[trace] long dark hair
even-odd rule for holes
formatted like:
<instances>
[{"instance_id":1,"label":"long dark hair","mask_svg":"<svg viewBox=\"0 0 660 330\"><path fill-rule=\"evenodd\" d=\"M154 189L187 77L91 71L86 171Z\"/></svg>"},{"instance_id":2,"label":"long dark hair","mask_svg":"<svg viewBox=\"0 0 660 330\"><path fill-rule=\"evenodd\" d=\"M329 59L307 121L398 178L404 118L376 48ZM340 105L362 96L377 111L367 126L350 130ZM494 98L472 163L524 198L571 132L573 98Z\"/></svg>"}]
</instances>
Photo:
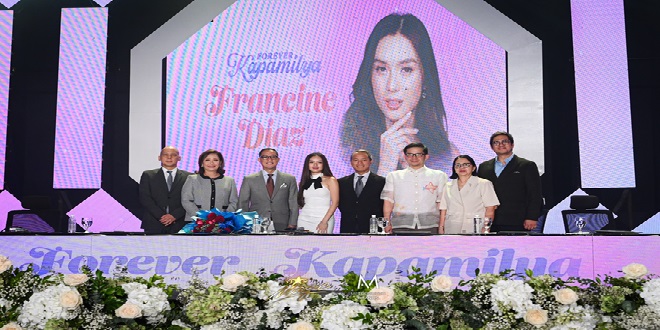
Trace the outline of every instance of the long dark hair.
<instances>
[{"instance_id":1,"label":"long dark hair","mask_svg":"<svg viewBox=\"0 0 660 330\"><path fill-rule=\"evenodd\" d=\"M423 93L415 110L415 126L425 125L425 129L420 129L418 134L422 143L442 153L451 153L451 147L445 127L446 116L442 100L437 66L429 34L423 23L416 17L411 14L401 14L393 13L383 18L377 23L367 41L362 62L351 93L352 103L344 116L341 139L343 147L352 150L363 148L369 150L374 150L374 166L377 170L380 160L380 135L386 130L385 117L376 102L371 81L376 50L380 40L389 35L401 34L411 42L421 61L423 72Z\"/></svg>"},{"instance_id":2,"label":"long dark hair","mask_svg":"<svg viewBox=\"0 0 660 330\"><path fill-rule=\"evenodd\" d=\"M220 178L221 180L224 176L225 171L224 168L224 160L223 155L218 151L213 149L209 149L200 154L200 155L198 159L198 163L199 169L197 173L201 175L201 176L205 176L206 174L203 167L203 163L205 158L211 154L216 154L218 157L220 161L218 172L220 175L219 179Z\"/></svg>"},{"instance_id":3,"label":"long dark hair","mask_svg":"<svg viewBox=\"0 0 660 330\"><path fill-rule=\"evenodd\" d=\"M457 179L458 175L455 167L457 160L461 158L466 159L470 162L473 168L472 174L473 176L477 176L477 166L474 160L471 156L467 155L458 155L454 160L452 164L452 174L449 179Z\"/></svg>"},{"instance_id":4,"label":"long dark hair","mask_svg":"<svg viewBox=\"0 0 660 330\"><path fill-rule=\"evenodd\" d=\"M317 156L321 158L323 163L323 168L322 172L323 176L328 176L333 177L329 164L325 155L319 152L314 152L306 156L304 163L300 181L299 185L299 189L297 198L299 207L304 207L304 195L303 197L304 190L303 188L307 182L311 180L311 172L309 169L309 162L312 157Z\"/></svg>"}]
</instances>

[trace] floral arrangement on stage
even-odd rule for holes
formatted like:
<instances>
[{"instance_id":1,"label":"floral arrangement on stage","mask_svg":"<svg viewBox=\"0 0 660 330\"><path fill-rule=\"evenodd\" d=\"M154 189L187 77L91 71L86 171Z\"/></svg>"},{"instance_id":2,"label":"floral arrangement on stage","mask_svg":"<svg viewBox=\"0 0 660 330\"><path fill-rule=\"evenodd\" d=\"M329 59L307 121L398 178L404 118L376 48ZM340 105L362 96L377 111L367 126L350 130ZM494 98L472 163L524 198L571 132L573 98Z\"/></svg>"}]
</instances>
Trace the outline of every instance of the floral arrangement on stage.
<instances>
[{"instance_id":1,"label":"floral arrangement on stage","mask_svg":"<svg viewBox=\"0 0 660 330\"><path fill-rule=\"evenodd\" d=\"M216 208L209 210L200 210L192 218L192 222L187 223L180 231L180 233L205 233L228 234L232 233L239 234L250 234L252 231L252 220L255 212L228 212L222 211Z\"/></svg>"},{"instance_id":2,"label":"floral arrangement on stage","mask_svg":"<svg viewBox=\"0 0 660 330\"><path fill-rule=\"evenodd\" d=\"M31 266L23 270L12 266L11 261L0 255L0 325L2 330L17 329L144 329L148 328L163 329L178 329L172 322L180 316L182 305L174 298L177 286L164 284L162 277L155 275L149 279L128 277L121 272L112 278L107 277L100 271L93 273L86 269L80 274L52 274L42 277L35 274Z\"/></svg>"},{"instance_id":3,"label":"floral arrangement on stage","mask_svg":"<svg viewBox=\"0 0 660 330\"><path fill-rule=\"evenodd\" d=\"M186 288L165 284L162 277L132 278L121 272L110 276L84 269L81 274L51 274L43 277L35 275L31 267L15 268L6 257L0 256L0 330L20 329L286 329L290 330L343 329L655 329L660 322L660 279L648 273L645 265L633 264L624 267L620 277L608 275L594 279L571 278L564 280L547 275L535 276L530 272L515 275L511 270L496 274L478 273L473 279L456 283L450 277L434 273L423 274L415 267L405 281L386 283L377 280L366 281L356 274L350 272L336 283L327 283L301 277L287 278L280 274L241 272L223 275L210 285L193 276Z\"/></svg>"}]
</instances>

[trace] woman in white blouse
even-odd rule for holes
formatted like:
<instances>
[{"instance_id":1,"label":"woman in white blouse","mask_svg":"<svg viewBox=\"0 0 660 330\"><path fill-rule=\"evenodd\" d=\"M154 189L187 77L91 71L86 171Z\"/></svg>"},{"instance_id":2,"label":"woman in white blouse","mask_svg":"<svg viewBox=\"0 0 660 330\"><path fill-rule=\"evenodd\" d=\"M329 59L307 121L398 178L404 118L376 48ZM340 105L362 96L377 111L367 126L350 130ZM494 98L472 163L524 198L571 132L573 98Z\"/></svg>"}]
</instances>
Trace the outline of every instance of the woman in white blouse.
<instances>
[{"instance_id":1,"label":"woman in white blouse","mask_svg":"<svg viewBox=\"0 0 660 330\"><path fill-rule=\"evenodd\" d=\"M442 194L439 208L440 212L439 234L450 234L473 233L473 219L477 214L482 218L487 217L494 220L494 212L496 207L500 204L493 187L493 184L488 180L480 178L475 175L477 167L473 158L467 155L458 155L453 162L453 173L451 177L452 180L446 184Z\"/></svg>"}]
</instances>

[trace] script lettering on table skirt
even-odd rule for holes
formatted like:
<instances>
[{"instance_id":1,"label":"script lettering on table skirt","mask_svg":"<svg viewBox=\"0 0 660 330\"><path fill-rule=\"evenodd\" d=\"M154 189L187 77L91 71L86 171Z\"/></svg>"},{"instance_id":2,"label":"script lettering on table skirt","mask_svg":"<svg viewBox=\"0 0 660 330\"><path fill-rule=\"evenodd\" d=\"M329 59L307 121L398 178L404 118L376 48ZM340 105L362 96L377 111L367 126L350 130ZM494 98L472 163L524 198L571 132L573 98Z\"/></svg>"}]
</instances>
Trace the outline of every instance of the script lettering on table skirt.
<instances>
[{"instance_id":1,"label":"script lettering on table skirt","mask_svg":"<svg viewBox=\"0 0 660 330\"><path fill-rule=\"evenodd\" d=\"M485 257L475 256L462 258L449 256L396 258L388 256L345 256L337 255L338 251L324 250L316 247L311 249L299 248L288 248L281 259L290 261L275 266L267 270L283 274L288 277L304 276L326 278L341 277L352 271L367 278L380 277L397 274L407 276L412 266L419 267L424 274L433 271L455 277L475 277L477 268L483 273L497 273L512 268L517 273L523 273L525 269L532 269L535 275L549 274L560 277L580 276L581 258L564 257L553 259L541 257L531 258L521 256L517 257L515 249L489 249ZM110 273L118 267L126 267L127 272L134 275L153 274L167 275L181 272L185 274L203 274L220 275L225 266L238 266L241 262L240 256L147 256L99 255L101 256L74 255L72 251L58 246L54 248L42 247L32 248L29 252L37 273L42 275L52 271L67 271L73 273L79 273L82 266L86 265L93 271L98 269L105 273ZM267 265L244 265L246 267L262 267Z\"/></svg>"},{"instance_id":2,"label":"script lettering on table skirt","mask_svg":"<svg viewBox=\"0 0 660 330\"><path fill-rule=\"evenodd\" d=\"M37 259L33 263L35 271L40 275L46 274L50 271L58 271L65 269L72 273L79 273L82 266L86 265L93 271L98 269L105 273L111 273L118 267L126 266L128 273L135 275L153 274L165 275L180 272L187 274L208 272L213 275L220 275L225 264L230 265L237 265L241 262L239 256L192 256L185 258L178 256L135 256L130 258L126 256L97 256L73 255L71 250L66 250L60 247L53 248L41 247L35 247L29 251L30 256Z\"/></svg>"},{"instance_id":3,"label":"script lettering on table skirt","mask_svg":"<svg viewBox=\"0 0 660 330\"><path fill-rule=\"evenodd\" d=\"M297 260L297 264L282 264L275 267L274 271L290 277L302 276L315 273L319 277L327 278L343 276L350 272L358 274L364 274L366 278L381 277L400 272L402 276L407 276L412 266L419 267L424 274L435 270L440 274L446 274L453 277L460 277L463 273L470 277L476 277L476 269L483 273L497 273L509 269L513 269L518 273L524 273L524 269L532 269L535 275L550 274L560 277L569 276L578 276L582 258L565 257L552 260L540 257L532 259L525 257L515 257L515 249L489 249L487 257L482 259L475 257L462 258L456 257L440 257L428 258L412 257L403 259L399 261L393 257L357 257L349 256L340 258L334 262L327 260L329 255L337 253L337 251L323 251L318 248L307 249L299 248L290 248L284 253L287 259Z\"/></svg>"}]
</instances>

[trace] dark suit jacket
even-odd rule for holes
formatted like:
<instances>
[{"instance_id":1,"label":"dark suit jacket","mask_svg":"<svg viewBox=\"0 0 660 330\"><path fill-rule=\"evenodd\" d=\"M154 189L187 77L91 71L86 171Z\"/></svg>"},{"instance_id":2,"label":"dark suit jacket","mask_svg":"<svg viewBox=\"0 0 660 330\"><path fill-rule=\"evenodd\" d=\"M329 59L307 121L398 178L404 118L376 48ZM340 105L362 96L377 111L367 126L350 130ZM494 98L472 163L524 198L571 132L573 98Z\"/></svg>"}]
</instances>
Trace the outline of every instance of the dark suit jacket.
<instances>
[{"instance_id":1,"label":"dark suit jacket","mask_svg":"<svg viewBox=\"0 0 660 330\"><path fill-rule=\"evenodd\" d=\"M147 233L176 233L186 224L185 211L181 203L181 193L183 185L190 174L191 173L178 169L172 185L171 191L168 191L164 173L161 167L157 169L144 171L140 179L139 190L140 202L144 209L141 228ZM166 214L167 207L169 207L169 214L173 215L176 219L175 223L167 227L160 223L159 219Z\"/></svg>"},{"instance_id":2,"label":"dark suit jacket","mask_svg":"<svg viewBox=\"0 0 660 330\"><path fill-rule=\"evenodd\" d=\"M354 180L355 173L338 179L340 196L339 201L339 209L341 213L340 233L369 233L369 220L373 214L379 217L383 217L383 200L379 198L385 184L385 178L370 171L370 174L359 198L355 195Z\"/></svg>"},{"instance_id":3,"label":"dark suit jacket","mask_svg":"<svg viewBox=\"0 0 660 330\"><path fill-rule=\"evenodd\" d=\"M514 155L502 172L498 178L494 169L496 158L482 163L478 169L478 176L482 178L490 180L494 185L495 191L500 202L500 206L496 210L493 225L493 232L499 227L504 226L503 230L524 230L523 224L525 219L537 220L541 213L542 201L541 182L537 166L534 162Z\"/></svg>"}]
</instances>

